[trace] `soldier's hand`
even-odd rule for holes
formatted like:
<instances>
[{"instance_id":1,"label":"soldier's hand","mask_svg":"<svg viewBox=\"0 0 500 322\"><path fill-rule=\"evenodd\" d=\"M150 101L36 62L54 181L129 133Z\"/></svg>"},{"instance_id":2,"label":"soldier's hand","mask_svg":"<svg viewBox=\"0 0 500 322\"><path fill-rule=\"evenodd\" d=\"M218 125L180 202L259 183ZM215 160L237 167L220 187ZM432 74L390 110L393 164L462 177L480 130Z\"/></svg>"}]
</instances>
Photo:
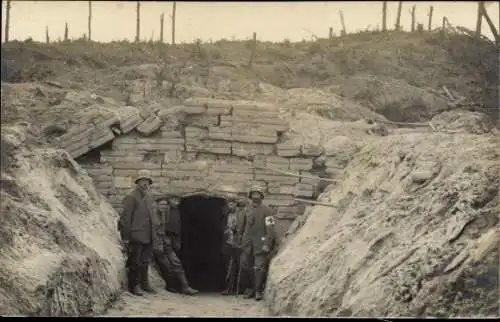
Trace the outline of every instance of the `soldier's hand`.
<instances>
[{"instance_id":1,"label":"soldier's hand","mask_svg":"<svg viewBox=\"0 0 500 322\"><path fill-rule=\"evenodd\" d=\"M262 251L267 252L271 251L270 250L269 246L267 245L263 245L262 247Z\"/></svg>"}]
</instances>

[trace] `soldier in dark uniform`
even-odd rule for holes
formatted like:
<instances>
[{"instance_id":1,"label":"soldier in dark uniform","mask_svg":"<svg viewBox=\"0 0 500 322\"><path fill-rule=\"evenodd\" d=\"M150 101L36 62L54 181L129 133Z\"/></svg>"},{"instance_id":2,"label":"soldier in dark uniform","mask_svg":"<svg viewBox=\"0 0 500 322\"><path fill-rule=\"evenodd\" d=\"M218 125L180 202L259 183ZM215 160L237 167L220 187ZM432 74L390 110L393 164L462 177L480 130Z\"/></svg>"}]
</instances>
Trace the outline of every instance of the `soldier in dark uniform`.
<instances>
[{"instance_id":1,"label":"soldier in dark uniform","mask_svg":"<svg viewBox=\"0 0 500 322\"><path fill-rule=\"evenodd\" d=\"M159 269L160 273L166 284L166 290L172 292L178 292L188 295L194 295L198 293L198 291L190 287L180 260L179 259L174 249L174 245L166 230L166 223L170 214L169 211L169 205L166 197L159 197L157 200L158 216L160 221L160 225L156 235L159 242L154 244L153 253L153 258Z\"/></svg>"},{"instance_id":2,"label":"soldier in dark uniform","mask_svg":"<svg viewBox=\"0 0 500 322\"><path fill-rule=\"evenodd\" d=\"M257 301L261 300L268 267L271 255L276 243L276 236L274 224L274 211L262 203L264 197L264 193L262 187L255 186L250 189L249 195L251 202L245 210L245 226L242 239L242 246L243 252L241 258L242 271L253 284L253 288L248 288L245 292L247 298L255 297Z\"/></svg>"},{"instance_id":3,"label":"soldier in dark uniform","mask_svg":"<svg viewBox=\"0 0 500 322\"><path fill-rule=\"evenodd\" d=\"M229 295L235 292L237 294L239 291L239 285L241 281L240 271L241 239L245 223L244 212L244 208L246 204L246 200L242 198L229 200L225 234L225 243L223 247L223 251L227 259L227 265L226 288L221 294L224 295Z\"/></svg>"},{"instance_id":4,"label":"soldier in dark uniform","mask_svg":"<svg viewBox=\"0 0 500 322\"><path fill-rule=\"evenodd\" d=\"M170 208L168 214L165 225L167 235L169 236L173 244L174 249L178 257L181 249L181 220L179 206L180 202L180 198L176 196L172 196L169 198Z\"/></svg>"},{"instance_id":5,"label":"soldier in dark uniform","mask_svg":"<svg viewBox=\"0 0 500 322\"><path fill-rule=\"evenodd\" d=\"M148 170L140 170L137 179L135 180L136 188L125 197L123 203L123 209L118 224L118 228L127 253L127 259L126 263L128 284L128 290L134 295L139 296L143 295L140 288L149 293L156 293L149 284L148 275L149 266L152 258L153 241L155 228L159 225L159 220L155 211L153 198L149 192L150 187L153 181Z\"/></svg>"}]
</instances>

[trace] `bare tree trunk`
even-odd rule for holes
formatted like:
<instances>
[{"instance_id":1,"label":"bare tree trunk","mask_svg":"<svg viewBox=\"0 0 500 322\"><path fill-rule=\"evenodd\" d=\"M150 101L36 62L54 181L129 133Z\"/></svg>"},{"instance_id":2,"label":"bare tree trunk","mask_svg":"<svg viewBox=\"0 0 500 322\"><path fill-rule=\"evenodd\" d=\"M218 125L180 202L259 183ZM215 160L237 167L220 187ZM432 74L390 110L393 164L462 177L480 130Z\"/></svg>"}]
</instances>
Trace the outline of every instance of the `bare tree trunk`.
<instances>
[{"instance_id":1,"label":"bare tree trunk","mask_svg":"<svg viewBox=\"0 0 500 322\"><path fill-rule=\"evenodd\" d=\"M432 25L433 9L434 9L433 6L430 6L429 11L428 17L429 15L428 24L428 31L431 31L432 29Z\"/></svg>"},{"instance_id":2,"label":"bare tree trunk","mask_svg":"<svg viewBox=\"0 0 500 322\"><path fill-rule=\"evenodd\" d=\"M253 38L251 48L251 53L249 61L248 66L251 67L254 59L257 45L256 32L253 33Z\"/></svg>"},{"instance_id":3,"label":"bare tree trunk","mask_svg":"<svg viewBox=\"0 0 500 322\"><path fill-rule=\"evenodd\" d=\"M411 12L411 31L414 32L415 30L415 24L416 16L415 18L416 10L416 5L413 5Z\"/></svg>"},{"instance_id":4,"label":"bare tree trunk","mask_svg":"<svg viewBox=\"0 0 500 322\"><path fill-rule=\"evenodd\" d=\"M331 26L329 29L329 38L330 40L333 39L333 29Z\"/></svg>"},{"instance_id":5,"label":"bare tree trunk","mask_svg":"<svg viewBox=\"0 0 500 322\"><path fill-rule=\"evenodd\" d=\"M400 30L401 26L400 27L401 21L402 3L402 1L399 1L398 4L397 16L395 25L395 29L398 31Z\"/></svg>"},{"instance_id":6,"label":"bare tree trunk","mask_svg":"<svg viewBox=\"0 0 500 322\"><path fill-rule=\"evenodd\" d=\"M383 1L383 11L382 20L383 18L382 25L382 31L387 31L387 1Z\"/></svg>"},{"instance_id":7,"label":"bare tree trunk","mask_svg":"<svg viewBox=\"0 0 500 322\"><path fill-rule=\"evenodd\" d=\"M140 41L140 1L137 1L136 16L136 37L135 42L139 43Z\"/></svg>"},{"instance_id":8,"label":"bare tree trunk","mask_svg":"<svg viewBox=\"0 0 500 322\"><path fill-rule=\"evenodd\" d=\"M172 23L172 44L175 44L175 36L176 18L176 1L173 2L172 13L172 17L171 15Z\"/></svg>"},{"instance_id":9,"label":"bare tree trunk","mask_svg":"<svg viewBox=\"0 0 500 322\"><path fill-rule=\"evenodd\" d=\"M164 13L162 13L160 17L160 42L163 43L164 39Z\"/></svg>"},{"instance_id":10,"label":"bare tree trunk","mask_svg":"<svg viewBox=\"0 0 500 322\"><path fill-rule=\"evenodd\" d=\"M68 41L69 31L68 27L68 23L66 21L65 26L64 37L64 41Z\"/></svg>"},{"instance_id":11,"label":"bare tree trunk","mask_svg":"<svg viewBox=\"0 0 500 322\"><path fill-rule=\"evenodd\" d=\"M46 44L49 44L50 43L49 32L48 26L47 25L45 29L46 37Z\"/></svg>"},{"instance_id":12,"label":"bare tree trunk","mask_svg":"<svg viewBox=\"0 0 500 322\"><path fill-rule=\"evenodd\" d=\"M484 2L481 2L481 5L482 15L485 19L488 24L495 39L498 43L500 41L500 37L499 36L498 31L495 26L487 12L485 6Z\"/></svg>"},{"instance_id":13,"label":"bare tree trunk","mask_svg":"<svg viewBox=\"0 0 500 322\"><path fill-rule=\"evenodd\" d=\"M88 4L88 41L91 41L91 29L92 11L92 1L89 1Z\"/></svg>"},{"instance_id":14,"label":"bare tree trunk","mask_svg":"<svg viewBox=\"0 0 500 322\"><path fill-rule=\"evenodd\" d=\"M483 2L478 2L477 13L476 33L476 37L478 37L481 35L482 23L482 18L483 14L481 3Z\"/></svg>"},{"instance_id":15,"label":"bare tree trunk","mask_svg":"<svg viewBox=\"0 0 500 322\"><path fill-rule=\"evenodd\" d=\"M10 20L11 0L7 0L6 7L6 11L5 30L5 42L8 42L9 40L10 21Z\"/></svg>"},{"instance_id":16,"label":"bare tree trunk","mask_svg":"<svg viewBox=\"0 0 500 322\"><path fill-rule=\"evenodd\" d=\"M346 35L346 31L345 22L342 10L339 10L339 13L342 27L341 34L342 36Z\"/></svg>"}]
</instances>

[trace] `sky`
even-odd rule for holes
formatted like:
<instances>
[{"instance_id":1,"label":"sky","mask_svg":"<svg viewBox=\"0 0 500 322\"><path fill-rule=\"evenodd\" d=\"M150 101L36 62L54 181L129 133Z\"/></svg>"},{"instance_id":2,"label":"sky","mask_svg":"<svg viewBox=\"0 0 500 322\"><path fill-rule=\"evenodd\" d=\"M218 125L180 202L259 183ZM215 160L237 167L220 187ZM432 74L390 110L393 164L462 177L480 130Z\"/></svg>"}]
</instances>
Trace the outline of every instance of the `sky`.
<instances>
[{"instance_id":1,"label":"sky","mask_svg":"<svg viewBox=\"0 0 500 322\"><path fill-rule=\"evenodd\" d=\"M327 38L330 26L337 35L341 29L339 10L343 12L347 32L376 28L382 24L382 2L374 1L349 1L259 2L215 2L210 1L190 2L177 2L176 18L176 39L178 43L191 42L197 39L204 41L215 41L220 39L237 40L250 39L254 31L260 41L282 41L286 39L293 41L309 40L315 35L321 38ZM30 37L36 41L45 41L45 28L48 27L50 39L63 38L65 22L69 27L69 37L75 39L82 37L87 32L88 10L88 1L14 1L11 6L10 39L24 40ZM117 40L134 40L136 29L136 1L92 1L92 40L102 42ZM429 5L434 6L433 29L441 26L443 16L446 16L452 25L459 25L474 30L476 25L477 2L459 2L445 1L417 2L403 1L401 23L404 30L409 30L411 23L410 9L415 3L417 21L427 27ZM149 1L141 3L141 39L159 39L160 31L160 14L165 13L164 41L170 43L172 2ZM499 2L488 2L487 11L499 30ZM393 26L396 18L398 1L389 1L388 6L388 26ZM483 35L492 38L488 25L483 18ZM2 1L2 23L5 23L5 7L6 1ZM2 43L5 34L2 30Z\"/></svg>"}]
</instances>

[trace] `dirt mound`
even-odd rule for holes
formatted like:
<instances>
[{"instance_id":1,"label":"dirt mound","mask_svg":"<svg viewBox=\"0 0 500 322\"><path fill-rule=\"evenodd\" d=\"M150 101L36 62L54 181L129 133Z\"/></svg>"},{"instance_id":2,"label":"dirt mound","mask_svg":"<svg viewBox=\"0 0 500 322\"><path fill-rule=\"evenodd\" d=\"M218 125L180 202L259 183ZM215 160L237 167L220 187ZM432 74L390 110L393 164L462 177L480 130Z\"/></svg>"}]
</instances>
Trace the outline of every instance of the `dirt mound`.
<instances>
[{"instance_id":1,"label":"dirt mound","mask_svg":"<svg viewBox=\"0 0 500 322\"><path fill-rule=\"evenodd\" d=\"M59 316L78 316L102 312L111 300L119 295L121 287L121 271L124 265L116 226L117 214L103 197L96 192L92 181L83 169L62 150L32 148L24 127L8 127L4 125L2 129L2 155L0 229L0 260L2 264L0 270L0 314Z\"/></svg>"},{"instance_id":2,"label":"dirt mound","mask_svg":"<svg viewBox=\"0 0 500 322\"><path fill-rule=\"evenodd\" d=\"M432 119L432 123L435 128L439 130L444 130L450 132L463 132L475 134L484 134L490 132L495 124L484 113L456 110L454 111L448 111L437 115Z\"/></svg>"},{"instance_id":3,"label":"dirt mound","mask_svg":"<svg viewBox=\"0 0 500 322\"><path fill-rule=\"evenodd\" d=\"M318 201L332 203L335 207L315 206L306 218L302 218L302 226L291 236L271 265L266 296L272 313L308 316L493 316L498 314L498 269L500 233L498 229L498 186L500 182L497 165L498 155L493 137L464 134L444 134L408 133L403 136L395 135L374 139L364 145L345 169L342 181L328 188Z\"/></svg>"},{"instance_id":4,"label":"dirt mound","mask_svg":"<svg viewBox=\"0 0 500 322\"><path fill-rule=\"evenodd\" d=\"M342 87L341 95L350 99L373 107L373 112L378 113L384 116L389 120L397 122L416 122L430 119L435 115L449 109L447 100L425 89L410 85L404 81L376 76L354 76L346 80Z\"/></svg>"},{"instance_id":5,"label":"dirt mound","mask_svg":"<svg viewBox=\"0 0 500 322\"><path fill-rule=\"evenodd\" d=\"M13 82L57 79L62 83L89 88L97 94L123 99L124 92L131 91L139 85L141 93L145 87L160 88L156 94L164 96L172 95L168 85L163 89L164 83L170 83L174 77L180 80L179 91L173 95L187 97L190 91L225 99L255 99L262 94L260 84L268 84L285 89L300 88L321 88L345 97L365 106L370 103L389 118L392 114L395 121L407 116L409 121L435 115L434 111L443 109L442 100L432 92L446 86L450 91L477 105L475 109L493 116L498 112L497 96L498 62L497 48L491 42L473 39L467 35L452 33L363 32L328 40L322 39L312 42L284 43L258 42L252 68L247 67L250 51L247 41L220 41L210 44L183 44L172 46L164 44L115 42L106 44L90 43L80 41L46 44L27 42L9 42L2 47L2 64L10 66L7 80ZM161 66L167 67L164 76L154 71ZM397 112L400 105L405 112Z\"/></svg>"}]
</instances>

